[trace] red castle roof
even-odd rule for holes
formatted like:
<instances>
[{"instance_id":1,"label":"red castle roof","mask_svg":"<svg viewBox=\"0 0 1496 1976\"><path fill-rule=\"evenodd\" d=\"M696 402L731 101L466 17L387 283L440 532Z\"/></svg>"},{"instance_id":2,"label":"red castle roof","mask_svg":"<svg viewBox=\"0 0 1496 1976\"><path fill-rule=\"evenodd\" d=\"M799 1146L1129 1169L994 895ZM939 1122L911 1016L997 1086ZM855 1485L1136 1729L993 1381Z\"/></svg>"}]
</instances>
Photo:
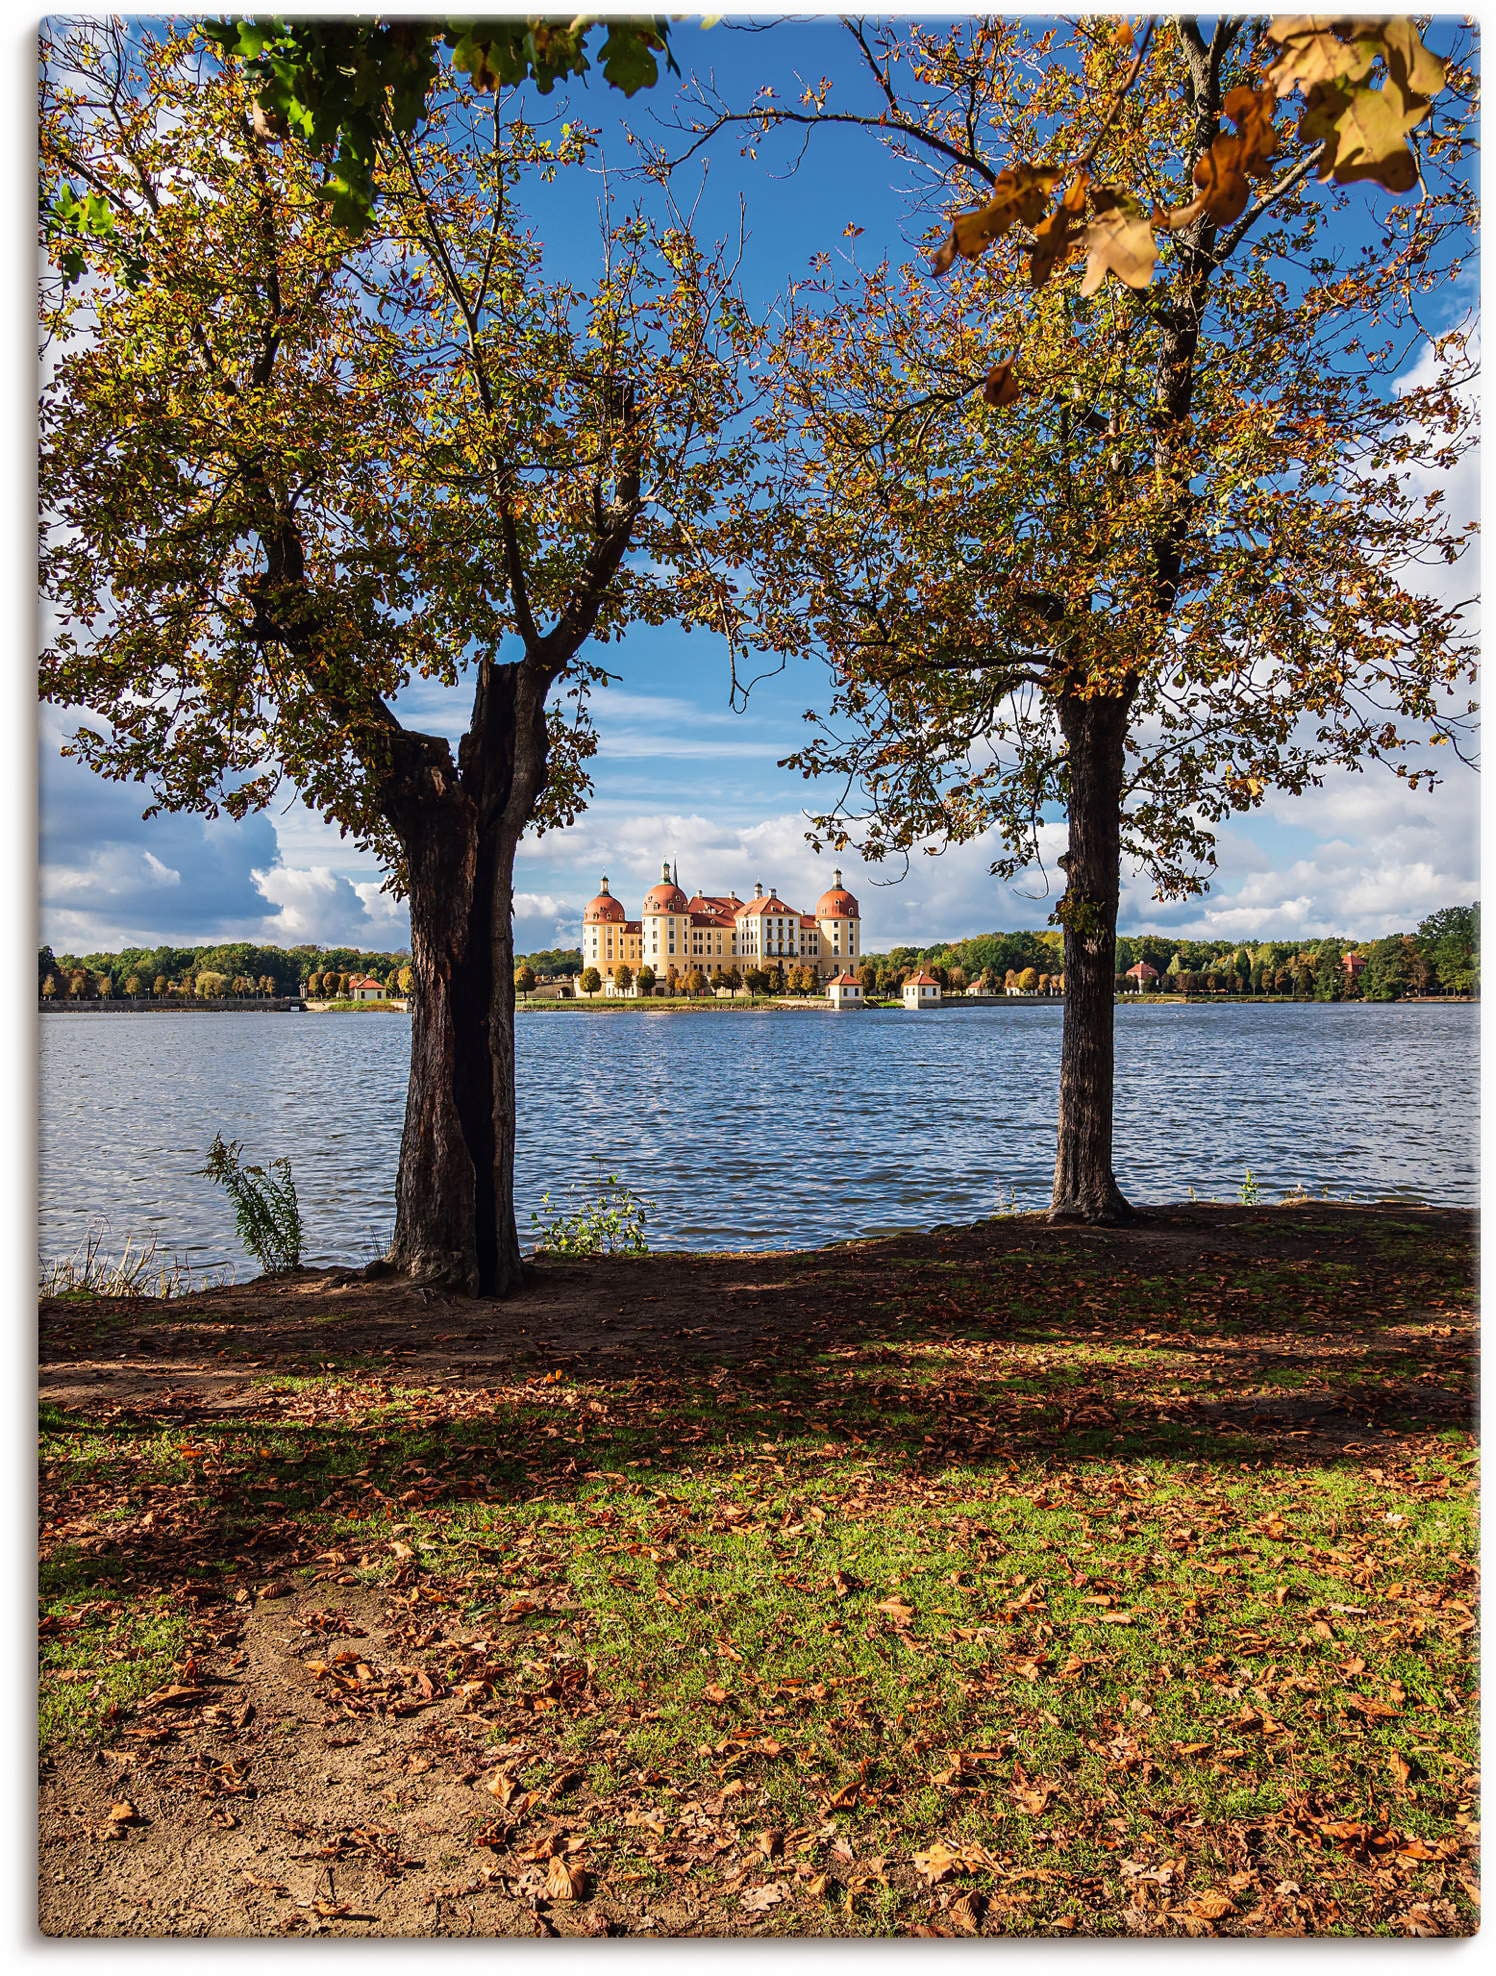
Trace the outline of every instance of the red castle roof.
<instances>
[{"instance_id":1,"label":"red castle roof","mask_svg":"<svg viewBox=\"0 0 1496 1976\"><path fill-rule=\"evenodd\" d=\"M816 918L856 918L861 915L857 899L841 885L841 872L838 868L833 874L833 887L825 892L817 903Z\"/></svg>"},{"instance_id":2,"label":"red castle roof","mask_svg":"<svg viewBox=\"0 0 1496 1976\"><path fill-rule=\"evenodd\" d=\"M584 923L616 923L625 921L625 910L621 903L609 893L607 877L603 876L600 892L584 909Z\"/></svg>"}]
</instances>

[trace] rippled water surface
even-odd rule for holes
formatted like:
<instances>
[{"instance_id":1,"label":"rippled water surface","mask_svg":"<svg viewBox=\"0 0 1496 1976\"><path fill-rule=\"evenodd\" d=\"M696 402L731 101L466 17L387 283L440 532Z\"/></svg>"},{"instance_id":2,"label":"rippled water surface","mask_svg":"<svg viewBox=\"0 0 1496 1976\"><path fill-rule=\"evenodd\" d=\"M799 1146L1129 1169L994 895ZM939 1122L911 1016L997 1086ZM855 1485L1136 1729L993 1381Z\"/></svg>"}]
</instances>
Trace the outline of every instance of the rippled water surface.
<instances>
[{"instance_id":1,"label":"rippled water surface","mask_svg":"<svg viewBox=\"0 0 1496 1976\"><path fill-rule=\"evenodd\" d=\"M787 1247L1045 1203L1051 1166L1060 1008L1023 1004L930 1012L856 1011L520 1013L520 1235L544 1189L564 1202L573 1188L612 1173L652 1201L652 1245L694 1249ZM369 1259L387 1238L408 1056L408 1020L399 1015L48 1015L42 1019L42 1254L60 1256L107 1218L112 1246L152 1236L193 1264L247 1272L224 1196L194 1173L215 1131L244 1142L247 1158L291 1157L314 1261ZM1118 1009L1118 1174L1138 1202L1236 1196L1249 1166L1270 1200L1296 1185L1355 1199L1388 1196L1461 1203L1475 1201L1476 1010L1463 1005L1173 1005Z\"/></svg>"}]
</instances>

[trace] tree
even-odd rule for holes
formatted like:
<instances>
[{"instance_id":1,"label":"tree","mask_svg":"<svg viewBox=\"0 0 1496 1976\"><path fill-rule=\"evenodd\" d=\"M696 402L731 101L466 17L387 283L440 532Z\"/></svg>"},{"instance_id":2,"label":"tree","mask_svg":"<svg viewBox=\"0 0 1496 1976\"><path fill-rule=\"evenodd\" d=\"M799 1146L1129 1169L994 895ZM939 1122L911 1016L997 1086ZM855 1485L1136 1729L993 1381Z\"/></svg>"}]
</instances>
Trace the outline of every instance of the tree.
<instances>
[{"instance_id":1,"label":"tree","mask_svg":"<svg viewBox=\"0 0 1496 1976\"><path fill-rule=\"evenodd\" d=\"M201 999L218 999L226 995L229 986L228 978L221 973L211 970L204 970L197 975L195 983L195 993Z\"/></svg>"},{"instance_id":2,"label":"tree","mask_svg":"<svg viewBox=\"0 0 1496 1976\"><path fill-rule=\"evenodd\" d=\"M620 992L626 994L633 985L634 977L632 968L627 964L619 964L614 971L614 977L615 985Z\"/></svg>"},{"instance_id":3,"label":"tree","mask_svg":"<svg viewBox=\"0 0 1496 1976\"><path fill-rule=\"evenodd\" d=\"M1038 991L1040 977L1038 971L1031 967L1024 970L1019 974L1016 985L1022 993L1034 993Z\"/></svg>"},{"instance_id":4,"label":"tree","mask_svg":"<svg viewBox=\"0 0 1496 1976\"><path fill-rule=\"evenodd\" d=\"M767 995L770 991L771 979L768 973L760 968L751 968L746 972L745 979L747 988L751 996Z\"/></svg>"},{"instance_id":5,"label":"tree","mask_svg":"<svg viewBox=\"0 0 1496 1976\"><path fill-rule=\"evenodd\" d=\"M537 978L533 968L526 962L516 969L514 975L514 987L520 994L528 995L534 991Z\"/></svg>"},{"instance_id":6,"label":"tree","mask_svg":"<svg viewBox=\"0 0 1496 1976\"><path fill-rule=\"evenodd\" d=\"M637 977L637 984L639 995L643 998L652 998L655 992L656 978L653 968L647 963L640 967Z\"/></svg>"},{"instance_id":7,"label":"tree","mask_svg":"<svg viewBox=\"0 0 1496 1976\"><path fill-rule=\"evenodd\" d=\"M1326 941L1320 943L1318 952L1312 964L1312 994L1316 1001L1337 1001L1342 1000L1346 976L1343 961L1343 951L1338 942Z\"/></svg>"},{"instance_id":8,"label":"tree","mask_svg":"<svg viewBox=\"0 0 1496 1976\"><path fill-rule=\"evenodd\" d=\"M139 998L142 992L142 983L138 974L132 973L124 980L124 993L131 998Z\"/></svg>"},{"instance_id":9,"label":"tree","mask_svg":"<svg viewBox=\"0 0 1496 1976\"><path fill-rule=\"evenodd\" d=\"M701 969L697 967L692 969L688 974L685 981L685 987L687 995L694 998L705 994L708 986L707 977Z\"/></svg>"},{"instance_id":10,"label":"tree","mask_svg":"<svg viewBox=\"0 0 1496 1976\"><path fill-rule=\"evenodd\" d=\"M743 989L744 985L744 977L742 971L735 965L727 971L727 983L730 989L735 993Z\"/></svg>"},{"instance_id":11,"label":"tree","mask_svg":"<svg viewBox=\"0 0 1496 1976\"><path fill-rule=\"evenodd\" d=\"M657 54L677 73L668 45L668 21L649 17L602 22L580 15L570 22L541 15L506 19L340 20L230 19L207 22L204 33L227 56L239 57L254 85L258 118L267 133L298 135L315 154L331 154L323 192L338 223L360 233L375 220L377 160L390 128L408 138L416 129L441 78L440 48L450 50L451 67L469 78L475 91L494 91L532 79L545 94L560 80L590 71L587 40L600 25L605 29L598 60L605 80L628 96L658 80Z\"/></svg>"},{"instance_id":12,"label":"tree","mask_svg":"<svg viewBox=\"0 0 1496 1976\"><path fill-rule=\"evenodd\" d=\"M153 982L153 995L159 998L163 998L168 994L170 983L165 975L157 975Z\"/></svg>"},{"instance_id":13,"label":"tree","mask_svg":"<svg viewBox=\"0 0 1496 1976\"><path fill-rule=\"evenodd\" d=\"M513 103L498 108L446 69L418 130L394 132L376 173L376 224L357 242L329 221L304 148L255 134L246 80L232 65L213 71L189 37L93 24L46 36L42 169L52 189L86 176L115 226L86 244L89 289L49 288L47 326L58 354L44 393L45 588L63 628L43 660L43 692L103 717L74 737L75 752L108 774L146 779L161 806L241 814L269 801L282 779L384 861L409 901L412 928L411 1069L388 1266L461 1291L508 1292L523 1272L514 1214L513 857L523 831L571 820L583 802L593 741L586 696L606 678L591 652L634 620L722 622L725 583L705 559L713 510L737 479L747 440L727 437L751 335L726 252L702 247L662 192L658 221L608 212L599 278L590 289L549 281L518 200L522 174L567 169L587 155L586 133L536 134ZM460 745L404 725L391 702L415 679L472 684L471 718Z\"/></svg>"},{"instance_id":14,"label":"tree","mask_svg":"<svg viewBox=\"0 0 1496 1976\"><path fill-rule=\"evenodd\" d=\"M58 966L57 960L50 944L44 944L39 948L38 967L38 979L39 987L49 975L55 976Z\"/></svg>"},{"instance_id":15,"label":"tree","mask_svg":"<svg viewBox=\"0 0 1496 1976\"><path fill-rule=\"evenodd\" d=\"M854 32L883 100L863 122L938 179L942 197L1011 198L1010 225L992 223L986 267L940 285L889 262L800 286L774 357L777 400L762 426L778 457L758 506L753 611L771 649L824 656L836 682L822 733L791 760L862 794L817 816L813 841L885 858L994 831L1005 847L992 870L1007 880L1040 863L1041 829L1058 805L1068 826L1058 921L1067 983L1052 1214L1105 1222L1131 1215L1113 1172L1113 998L1123 854L1168 898L1204 889L1218 822L1341 767L1382 760L1419 784L1400 752L1419 737L1457 742L1474 651L1458 604L1436 595L1423 572L1456 560L1465 542L1436 490L1469 425L1470 340L1463 329L1425 330L1418 310L1461 272L1471 249L1469 74L1458 65L1422 130L1419 200L1386 203L1356 236L1346 216L1359 188L1313 187L1324 141L1271 121L1272 100L1255 26L1225 17L1162 22L1151 35L1147 88L1119 92L1127 62L1096 17L1059 32L1038 20ZM1070 220L1087 208L1087 273L1079 276L1069 222L1001 174L1089 132ZM1234 220L1192 200L1245 111L1250 90L1261 165ZM798 112L770 103L749 113L755 129L844 118L821 94ZM1154 265L1155 239L1126 188L1150 185L1175 218Z\"/></svg>"},{"instance_id":16,"label":"tree","mask_svg":"<svg viewBox=\"0 0 1496 1976\"><path fill-rule=\"evenodd\" d=\"M56 972L48 972L42 979L40 983L40 994L43 999L50 1001L56 999L61 991L61 986Z\"/></svg>"},{"instance_id":17,"label":"tree","mask_svg":"<svg viewBox=\"0 0 1496 1976\"><path fill-rule=\"evenodd\" d=\"M1394 935L1371 943L1365 950L1367 963L1361 986L1366 1000L1382 1002L1398 1000L1411 991L1411 971L1409 966L1408 943L1405 936Z\"/></svg>"},{"instance_id":18,"label":"tree","mask_svg":"<svg viewBox=\"0 0 1496 1976\"><path fill-rule=\"evenodd\" d=\"M602 980L599 971L594 967L588 966L581 974L578 981L579 989L590 998L602 988Z\"/></svg>"},{"instance_id":19,"label":"tree","mask_svg":"<svg viewBox=\"0 0 1496 1976\"><path fill-rule=\"evenodd\" d=\"M1427 917L1420 923L1414 936L1415 943L1444 992L1452 994L1470 994L1477 985L1479 962L1479 905L1445 908Z\"/></svg>"}]
</instances>

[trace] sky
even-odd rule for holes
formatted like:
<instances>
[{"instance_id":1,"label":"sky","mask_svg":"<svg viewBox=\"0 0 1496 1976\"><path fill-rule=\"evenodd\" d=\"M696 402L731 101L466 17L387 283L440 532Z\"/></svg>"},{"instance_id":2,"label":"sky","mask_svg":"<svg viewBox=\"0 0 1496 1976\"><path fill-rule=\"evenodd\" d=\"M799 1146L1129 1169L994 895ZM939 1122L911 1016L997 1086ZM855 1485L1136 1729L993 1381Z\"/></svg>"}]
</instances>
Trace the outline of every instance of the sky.
<instances>
[{"instance_id":1,"label":"sky","mask_svg":"<svg viewBox=\"0 0 1496 1976\"><path fill-rule=\"evenodd\" d=\"M998 846L980 840L901 869L813 853L804 839L811 786L778 763L805 735L804 712L827 704L827 682L812 662L793 663L757 682L743 711L732 708L726 649L707 632L638 626L605 653L616 680L593 704L602 743L592 768L596 794L576 826L524 844L516 868L515 934L519 951L577 944L581 911L604 873L631 913L668 858L688 889L747 895L756 881L808 911L838 865L862 904L865 948L927 944L999 928L1045 926L1055 902L1053 858L1063 847L1060 825L1045 830L1049 883L1037 871L1005 887L988 874ZM408 943L408 921L377 866L289 795L245 822L180 815L141 820L149 795L133 785L104 782L58 752L70 724L61 709L42 709L40 937L64 953L162 941L191 945L229 939L396 949ZM1333 774L1303 797L1269 796L1260 810L1219 830L1216 879L1206 897L1162 904L1138 876L1125 877L1120 927L1203 939L1377 934L1408 928L1438 907L1478 896L1476 777L1444 762L1448 778L1437 789L1410 791L1385 770ZM735 230L741 203L749 230L742 275L751 306L762 309L821 250L842 252L849 223L898 259L918 251L904 231L907 172L860 132L821 133L797 172L785 147L746 161L730 137L715 141L700 179L702 230ZM764 32L680 25L673 40L682 69L713 72L723 95L742 103L767 79L784 99L820 76L850 74L840 30L830 21L798 21ZM536 210L557 272L584 276L596 237L597 183L571 182ZM613 156L624 119L662 140L678 88L670 81L629 105L598 83L577 89L569 107L604 129ZM464 699L423 684L397 703L412 723L457 737ZM1449 486L1456 517L1475 513L1478 467L1472 453ZM1475 586L1467 568L1449 577L1463 595Z\"/></svg>"}]
</instances>

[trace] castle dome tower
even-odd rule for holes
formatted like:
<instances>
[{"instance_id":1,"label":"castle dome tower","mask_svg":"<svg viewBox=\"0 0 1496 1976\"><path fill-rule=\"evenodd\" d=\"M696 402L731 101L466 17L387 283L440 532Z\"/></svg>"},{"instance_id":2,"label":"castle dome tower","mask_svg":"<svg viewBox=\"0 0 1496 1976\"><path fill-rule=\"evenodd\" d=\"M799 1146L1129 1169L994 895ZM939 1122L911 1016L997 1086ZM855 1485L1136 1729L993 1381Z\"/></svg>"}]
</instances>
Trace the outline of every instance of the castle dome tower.
<instances>
[{"instance_id":1,"label":"castle dome tower","mask_svg":"<svg viewBox=\"0 0 1496 1976\"><path fill-rule=\"evenodd\" d=\"M584 924L619 923L626 921L625 907L609 893L609 881L605 875L601 878L599 894L589 902L584 911Z\"/></svg>"},{"instance_id":2,"label":"castle dome tower","mask_svg":"<svg viewBox=\"0 0 1496 1976\"><path fill-rule=\"evenodd\" d=\"M686 896L672 877L669 862L663 864L661 881L646 894L643 904L643 914L647 916L682 914L687 911L688 903Z\"/></svg>"}]
</instances>

